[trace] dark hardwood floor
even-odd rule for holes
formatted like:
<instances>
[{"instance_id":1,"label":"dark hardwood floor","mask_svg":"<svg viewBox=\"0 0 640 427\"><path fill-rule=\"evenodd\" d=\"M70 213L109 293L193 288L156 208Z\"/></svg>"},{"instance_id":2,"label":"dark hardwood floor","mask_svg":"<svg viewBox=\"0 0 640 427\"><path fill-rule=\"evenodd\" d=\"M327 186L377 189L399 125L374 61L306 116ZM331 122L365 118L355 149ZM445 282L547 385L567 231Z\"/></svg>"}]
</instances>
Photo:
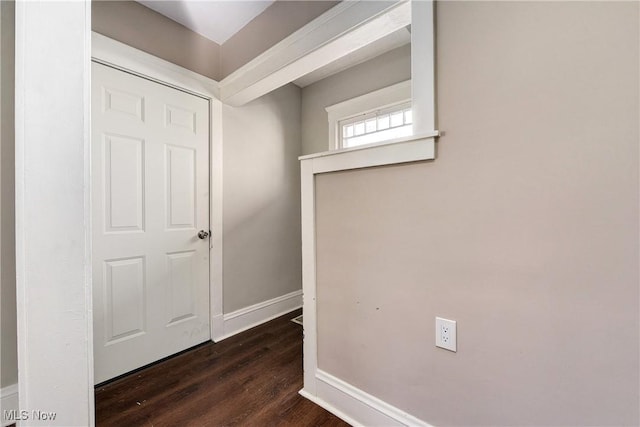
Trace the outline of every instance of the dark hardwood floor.
<instances>
[{"instance_id":1,"label":"dark hardwood floor","mask_svg":"<svg viewBox=\"0 0 640 427\"><path fill-rule=\"evenodd\" d=\"M300 396L298 392L302 387L302 327L289 320L300 314L298 310L216 344L208 343L103 386L96 388L96 422L99 426L349 426L345 422Z\"/></svg>"}]
</instances>

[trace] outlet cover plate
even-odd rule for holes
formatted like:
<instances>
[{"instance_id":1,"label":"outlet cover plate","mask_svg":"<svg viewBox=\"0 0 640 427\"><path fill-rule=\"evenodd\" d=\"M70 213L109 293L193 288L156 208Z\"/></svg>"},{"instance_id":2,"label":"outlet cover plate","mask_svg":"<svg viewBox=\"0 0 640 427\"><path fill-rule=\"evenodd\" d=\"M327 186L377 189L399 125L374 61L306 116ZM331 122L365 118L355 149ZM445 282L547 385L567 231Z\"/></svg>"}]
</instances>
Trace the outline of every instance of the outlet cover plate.
<instances>
[{"instance_id":1,"label":"outlet cover plate","mask_svg":"<svg viewBox=\"0 0 640 427\"><path fill-rule=\"evenodd\" d=\"M435 346L443 348L455 352L457 351L457 334L456 321L451 320L438 317L436 317L435 324Z\"/></svg>"}]
</instances>

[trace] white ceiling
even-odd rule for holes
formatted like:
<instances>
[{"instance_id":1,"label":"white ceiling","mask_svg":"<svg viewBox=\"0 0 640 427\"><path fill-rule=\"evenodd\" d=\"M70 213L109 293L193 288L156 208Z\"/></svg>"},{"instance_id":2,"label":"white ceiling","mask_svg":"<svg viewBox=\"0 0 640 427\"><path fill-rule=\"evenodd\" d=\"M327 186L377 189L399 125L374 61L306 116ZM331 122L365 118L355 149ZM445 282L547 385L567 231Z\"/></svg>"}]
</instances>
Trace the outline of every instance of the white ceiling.
<instances>
[{"instance_id":1,"label":"white ceiling","mask_svg":"<svg viewBox=\"0 0 640 427\"><path fill-rule=\"evenodd\" d=\"M275 0L227 0L223 1L211 0L138 0L138 2L179 23L199 34L217 43L222 44L273 3Z\"/></svg>"}]
</instances>

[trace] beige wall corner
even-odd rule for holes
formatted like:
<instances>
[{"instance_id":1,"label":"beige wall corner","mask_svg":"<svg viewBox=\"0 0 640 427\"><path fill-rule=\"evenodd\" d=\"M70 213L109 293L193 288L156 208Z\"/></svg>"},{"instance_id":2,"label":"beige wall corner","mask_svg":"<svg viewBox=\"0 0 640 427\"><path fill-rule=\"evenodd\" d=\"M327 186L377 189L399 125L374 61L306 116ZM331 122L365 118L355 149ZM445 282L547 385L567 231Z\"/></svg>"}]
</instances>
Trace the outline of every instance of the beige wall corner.
<instances>
[{"instance_id":1,"label":"beige wall corner","mask_svg":"<svg viewBox=\"0 0 640 427\"><path fill-rule=\"evenodd\" d=\"M300 214L300 167L297 158L300 154L300 89L293 84L289 84L242 107L223 106L224 170L224 313L229 313L248 306L275 298L301 289Z\"/></svg>"},{"instance_id":2,"label":"beige wall corner","mask_svg":"<svg viewBox=\"0 0 640 427\"><path fill-rule=\"evenodd\" d=\"M92 29L96 32L188 69L217 81L221 79L221 68L220 45L192 31L180 24L134 1L92 1Z\"/></svg>"}]
</instances>

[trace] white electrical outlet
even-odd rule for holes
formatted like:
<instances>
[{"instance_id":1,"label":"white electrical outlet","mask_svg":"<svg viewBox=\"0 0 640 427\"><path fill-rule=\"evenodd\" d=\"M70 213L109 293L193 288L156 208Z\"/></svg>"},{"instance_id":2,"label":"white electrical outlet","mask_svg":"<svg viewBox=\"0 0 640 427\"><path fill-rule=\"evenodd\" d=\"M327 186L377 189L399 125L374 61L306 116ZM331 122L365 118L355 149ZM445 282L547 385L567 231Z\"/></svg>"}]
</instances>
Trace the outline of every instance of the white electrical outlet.
<instances>
[{"instance_id":1,"label":"white electrical outlet","mask_svg":"<svg viewBox=\"0 0 640 427\"><path fill-rule=\"evenodd\" d=\"M456 325L456 321L454 321L438 317L436 317L435 326L436 343L435 344L436 346L455 352L457 351L457 342Z\"/></svg>"}]
</instances>

